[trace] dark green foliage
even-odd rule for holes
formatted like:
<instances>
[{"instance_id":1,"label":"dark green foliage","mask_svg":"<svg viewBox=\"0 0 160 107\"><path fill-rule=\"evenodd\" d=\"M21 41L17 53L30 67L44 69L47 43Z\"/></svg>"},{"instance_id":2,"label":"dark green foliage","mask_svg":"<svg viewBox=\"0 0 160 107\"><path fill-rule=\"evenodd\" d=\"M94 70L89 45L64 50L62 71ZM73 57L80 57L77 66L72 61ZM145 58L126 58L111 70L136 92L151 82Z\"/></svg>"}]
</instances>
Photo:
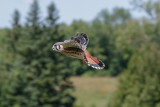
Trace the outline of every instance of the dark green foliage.
<instances>
[{"instance_id":1,"label":"dark green foliage","mask_svg":"<svg viewBox=\"0 0 160 107\"><path fill-rule=\"evenodd\" d=\"M115 92L112 98L109 106L112 107L159 107L160 105L160 83L159 85L160 79L160 65L159 67L160 61L160 54L159 35L159 24L160 20L156 20L160 18L160 17L157 17L157 19L153 21L149 21L148 19L144 19L143 22L139 23L139 22L135 20L131 22L130 21L122 33L122 29L117 32L120 35L117 39L117 46L121 51L123 54L123 59L126 59L125 66L126 64L126 70L122 74L119 83L117 91ZM146 4L150 7L147 7L152 10L154 12L155 8L158 8L151 5L156 3L156 1L152 2L149 0L148 2L144 2L144 8L142 9L147 9Z\"/></svg>"},{"instance_id":2,"label":"dark green foliage","mask_svg":"<svg viewBox=\"0 0 160 107\"><path fill-rule=\"evenodd\" d=\"M40 9L38 4L38 0L35 0L31 5L29 12L26 19L25 25L21 25L20 20L20 14L17 9L13 14L12 23L12 28L3 30L0 30L0 66L0 107L72 107L75 99L71 94L74 88L69 79L71 75L94 76L116 76L120 74L122 75L118 89L113 96L110 103L110 107L159 107L160 95L159 83L160 81L160 66L159 68L160 61L158 60L160 55L159 49L160 41L159 37L160 33L160 17L159 2L155 0L156 2L149 1L144 3L142 7L151 17L151 21L147 18L140 20L133 19L131 16L130 11L122 8L115 8L111 12L106 9L101 11L94 20L90 22L86 22L82 20L74 20L70 26L63 23L59 24L57 22L59 16L55 5L53 2L48 6L47 15L44 19L41 18L40 13ZM87 49L92 55L102 60L106 66L104 70L97 70L82 64L81 60L69 58L52 50L52 45L56 42L63 41L70 38L78 32L82 32L87 34L90 40ZM137 2L136 2L139 6L144 2ZM121 74L122 70L125 72Z\"/></svg>"},{"instance_id":3,"label":"dark green foliage","mask_svg":"<svg viewBox=\"0 0 160 107\"><path fill-rule=\"evenodd\" d=\"M27 21L27 25L22 27L13 25L13 27L8 33L8 37L6 41L8 45L8 50L5 51L11 56L5 66L10 65L10 67L6 67L6 72L1 75L3 80L0 83L1 90L0 91L0 107L10 107L8 106L16 107L22 107L20 106L27 107L72 107L74 101L74 97L70 94L73 90L72 84L69 79L71 72L66 66L63 62L65 57L60 54L52 52L52 46L54 42L60 41L64 40L64 36L59 33L58 25L56 25L57 18L57 14L54 14L56 10L53 3L49 7L48 13L48 17L49 22L42 28L39 16L39 11L38 1L35 0L31 6L31 9L28 15ZM15 11L13 22L19 25L17 20L19 15L17 11ZM52 17L49 17L51 13L52 13Z\"/></svg>"},{"instance_id":4,"label":"dark green foliage","mask_svg":"<svg viewBox=\"0 0 160 107\"><path fill-rule=\"evenodd\" d=\"M159 107L160 101L160 95L159 97L160 89L160 83L159 85L160 79L160 68L159 63L160 65L160 60L158 60L160 57L160 52L158 48L157 49L154 43L154 45L152 44L151 46L147 46L143 49L133 55L130 61L127 69L124 73L120 80L120 85L119 83L118 89L112 99L111 103L111 107L136 107Z\"/></svg>"},{"instance_id":5,"label":"dark green foliage","mask_svg":"<svg viewBox=\"0 0 160 107\"><path fill-rule=\"evenodd\" d=\"M93 26L92 24L94 35L92 36L96 37L93 39L96 40L96 44L94 40L92 43L94 44L94 47L98 47L94 50L98 53L96 54L101 53L101 57L99 56L104 62L106 65L106 72L109 72L105 74L107 74L111 76L116 76L121 73L124 68L127 66L123 65L120 65L125 61L123 61L121 52L119 50L116 45L116 41L117 37L122 37L117 34L119 27L122 31L126 25L129 20L131 20L131 16L128 10L126 10L122 8L115 8L112 13L107 10L106 9L101 11L98 16L98 18L97 16L93 22ZM98 43L97 41L98 39Z\"/></svg>"},{"instance_id":6,"label":"dark green foliage","mask_svg":"<svg viewBox=\"0 0 160 107\"><path fill-rule=\"evenodd\" d=\"M21 31L20 18L20 12L19 14L18 10L15 10L13 14L12 25L12 29L8 29L4 30L6 34L0 36L4 37L3 36L6 38L2 38L2 40L1 45L3 50L2 54L3 53L2 59L3 64L6 64L2 67L5 68L2 70L10 71L13 67L14 66L13 63L10 62L14 62L16 60L17 54L16 56L17 48L17 42L19 39L21 34L20 29ZM3 59L4 57L4 61Z\"/></svg>"}]
</instances>

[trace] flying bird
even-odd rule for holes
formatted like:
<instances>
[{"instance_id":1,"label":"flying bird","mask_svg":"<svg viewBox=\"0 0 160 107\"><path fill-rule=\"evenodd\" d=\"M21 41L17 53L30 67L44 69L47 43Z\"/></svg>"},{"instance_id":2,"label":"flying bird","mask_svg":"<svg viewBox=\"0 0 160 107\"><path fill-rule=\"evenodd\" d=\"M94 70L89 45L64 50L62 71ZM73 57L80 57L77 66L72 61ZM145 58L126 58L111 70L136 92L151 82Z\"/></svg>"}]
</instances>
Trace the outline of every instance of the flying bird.
<instances>
[{"instance_id":1,"label":"flying bird","mask_svg":"<svg viewBox=\"0 0 160 107\"><path fill-rule=\"evenodd\" d=\"M71 38L72 39L66 40L63 42L58 42L54 44L52 48L53 50L61 53L66 55L67 56L74 58L80 59L84 62L83 63L94 68L99 69L103 69L105 66L105 64L100 60L94 57L86 50L89 40L87 35L83 33L80 34L80 36L77 32L76 36Z\"/></svg>"}]
</instances>

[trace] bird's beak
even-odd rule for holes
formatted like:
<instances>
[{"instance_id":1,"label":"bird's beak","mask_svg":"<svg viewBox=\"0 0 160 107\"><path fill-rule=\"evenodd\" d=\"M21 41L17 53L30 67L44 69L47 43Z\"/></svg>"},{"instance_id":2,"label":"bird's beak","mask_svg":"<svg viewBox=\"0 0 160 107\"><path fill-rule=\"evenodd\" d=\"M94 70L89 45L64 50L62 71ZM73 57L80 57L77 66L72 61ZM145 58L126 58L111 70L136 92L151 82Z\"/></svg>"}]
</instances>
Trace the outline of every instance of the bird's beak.
<instances>
[{"instance_id":1,"label":"bird's beak","mask_svg":"<svg viewBox=\"0 0 160 107\"><path fill-rule=\"evenodd\" d=\"M55 47L53 44L52 49L55 50L54 46Z\"/></svg>"}]
</instances>

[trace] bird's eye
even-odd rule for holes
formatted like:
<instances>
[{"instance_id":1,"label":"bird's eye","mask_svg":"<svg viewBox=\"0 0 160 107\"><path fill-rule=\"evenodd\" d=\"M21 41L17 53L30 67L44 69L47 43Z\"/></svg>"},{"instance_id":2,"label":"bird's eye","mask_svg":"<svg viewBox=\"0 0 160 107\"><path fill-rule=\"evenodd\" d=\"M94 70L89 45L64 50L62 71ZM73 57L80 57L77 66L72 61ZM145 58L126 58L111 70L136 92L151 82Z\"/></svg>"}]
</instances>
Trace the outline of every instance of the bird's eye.
<instances>
[{"instance_id":1,"label":"bird's eye","mask_svg":"<svg viewBox=\"0 0 160 107\"><path fill-rule=\"evenodd\" d=\"M60 45L56 45L55 44L56 50L60 50Z\"/></svg>"}]
</instances>

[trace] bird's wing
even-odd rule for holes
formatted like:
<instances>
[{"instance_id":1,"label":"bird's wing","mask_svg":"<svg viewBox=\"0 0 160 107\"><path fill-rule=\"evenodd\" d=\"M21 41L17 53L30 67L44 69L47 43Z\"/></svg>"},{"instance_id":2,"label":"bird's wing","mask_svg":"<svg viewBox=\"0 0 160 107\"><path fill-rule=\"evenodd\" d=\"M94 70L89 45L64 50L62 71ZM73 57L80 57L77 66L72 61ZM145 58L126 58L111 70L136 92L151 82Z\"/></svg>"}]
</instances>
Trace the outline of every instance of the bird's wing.
<instances>
[{"instance_id":1,"label":"bird's wing","mask_svg":"<svg viewBox=\"0 0 160 107\"><path fill-rule=\"evenodd\" d=\"M85 49L83 59L83 63L94 68L99 69L103 69L105 66L105 64L100 60L90 55L88 51L86 50Z\"/></svg>"},{"instance_id":2,"label":"bird's wing","mask_svg":"<svg viewBox=\"0 0 160 107\"><path fill-rule=\"evenodd\" d=\"M86 34L82 33L80 35L77 33L75 37L73 37L70 39L69 40L65 40L62 44L64 48L72 47L77 48L84 50L85 50L88 44L89 40Z\"/></svg>"}]
</instances>

